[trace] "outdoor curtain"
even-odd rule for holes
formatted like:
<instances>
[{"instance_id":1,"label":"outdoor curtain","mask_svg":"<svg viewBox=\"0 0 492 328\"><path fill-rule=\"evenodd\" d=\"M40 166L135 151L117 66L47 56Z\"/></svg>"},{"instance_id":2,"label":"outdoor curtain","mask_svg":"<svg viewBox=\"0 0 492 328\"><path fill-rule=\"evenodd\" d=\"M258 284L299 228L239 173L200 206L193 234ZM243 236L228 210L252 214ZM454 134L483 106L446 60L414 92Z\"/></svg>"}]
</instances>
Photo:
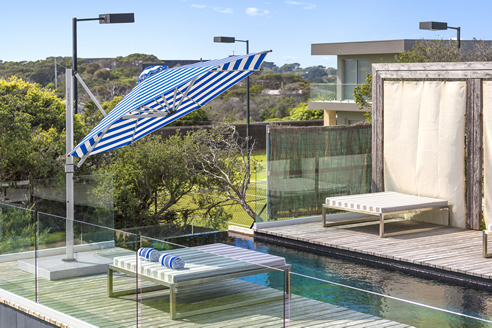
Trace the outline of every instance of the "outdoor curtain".
<instances>
[{"instance_id":1,"label":"outdoor curtain","mask_svg":"<svg viewBox=\"0 0 492 328\"><path fill-rule=\"evenodd\" d=\"M448 201L452 208L451 221L453 226L466 228L465 183L465 123L466 101L466 82L444 82L436 81L415 82L385 81L384 86L384 177L385 191L394 191L412 195L443 199ZM432 211L414 215L411 219L440 224L447 224L447 211Z\"/></svg>"}]
</instances>

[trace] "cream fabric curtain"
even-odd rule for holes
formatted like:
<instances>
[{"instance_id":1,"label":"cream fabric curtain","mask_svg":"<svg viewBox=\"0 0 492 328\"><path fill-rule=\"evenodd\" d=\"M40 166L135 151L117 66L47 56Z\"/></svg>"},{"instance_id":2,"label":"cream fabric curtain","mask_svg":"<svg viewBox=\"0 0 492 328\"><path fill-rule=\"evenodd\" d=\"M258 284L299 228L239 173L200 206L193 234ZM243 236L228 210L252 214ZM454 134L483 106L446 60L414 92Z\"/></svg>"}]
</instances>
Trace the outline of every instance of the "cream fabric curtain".
<instances>
[{"instance_id":1,"label":"cream fabric curtain","mask_svg":"<svg viewBox=\"0 0 492 328\"><path fill-rule=\"evenodd\" d=\"M465 144L466 82L398 82L386 81L384 85L384 182L386 191L395 191L412 195L437 198L447 200L452 206L452 226L466 228L465 184ZM447 224L447 211L432 211L413 215L412 219L441 224Z\"/></svg>"},{"instance_id":2,"label":"cream fabric curtain","mask_svg":"<svg viewBox=\"0 0 492 328\"><path fill-rule=\"evenodd\" d=\"M487 228L492 222L492 81L483 81L483 133L484 141L483 139L484 159L484 189L483 187L484 195L484 220Z\"/></svg>"}]
</instances>

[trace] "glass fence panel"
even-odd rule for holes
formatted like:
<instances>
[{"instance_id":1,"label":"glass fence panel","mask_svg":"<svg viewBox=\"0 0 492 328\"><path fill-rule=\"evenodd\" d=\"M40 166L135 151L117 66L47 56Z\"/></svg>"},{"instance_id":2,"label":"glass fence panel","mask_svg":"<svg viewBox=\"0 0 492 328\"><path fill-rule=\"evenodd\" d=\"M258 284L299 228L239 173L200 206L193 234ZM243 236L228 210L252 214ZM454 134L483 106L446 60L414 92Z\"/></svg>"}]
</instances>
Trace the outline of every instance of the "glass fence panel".
<instances>
[{"instance_id":1,"label":"glass fence panel","mask_svg":"<svg viewBox=\"0 0 492 328\"><path fill-rule=\"evenodd\" d=\"M205 218L198 216L193 216L184 222L181 220L176 220L170 223L164 223L148 226L125 228L125 231L141 235L145 235L157 239L168 239L192 236L211 233L224 230L227 230L227 222L225 218Z\"/></svg>"},{"instance_id":2,"label":"glass fence panel","mask_svg":"<svg viewBox=\"0 0 492 328\"><path fill-rule=\"evenodd\" d=\"M314 326L318 325L343 326L400 326L407 325L417 327L492 327L492 322L487 318L480 318L429 305L372 292L341 284L298 274L293 272L291 276L292 286L292 296L290 306L290 316L289 321L291 326Z\"/></svg>"},{"instance_id":3,"label":"glass fence panel","mask_svg":"<svg viewBox=\"0 0 492 328\"><path fill-rule=\"evenodd\" d=\"M22 180L18 181L0 182L0 201L3 203L9 203L18 206L24 207L30 204L30 184L29 180Z\"/></svg>"},{"instance_id":4,"label":"glass fence panel","mask_svg":"<svg viewBox=\"0 0 492 328\"><path fill-rule=\"evenodd\" d=\"M112 228L114 227L113 181L113 174L102 174L96 175L78 176L74 177L74 195L75 203L74 216L75 220ZM66 194L65 177L49 179L36 179L33 183L33 209L41 212L64 217L66 216Z\"/></svg>"},{"instance_id":5,"label":"glass fence panel","mask_svg":"<svg viewBox=\"0 0 492 328\"><path fill-rule=\"evenodd\" d=\"M313 101L332 101L337 100L337 84L335 83L329 83L317 84L314 83L310 84L310 100Z\"/></svg>"},{"instance_id":6,"label":"glass fence panel","mask_svg":"<svg viewBox=\"0 0 492 328\"><path fill-rule=\"evenodd\" d=\"M137 311L139 307L135 269L137 265L137 251L140 241L137 235L100 226L77 221L70 221L54 215L38 212L38 222L39 228L37 268L38 302L51 308L97 326L104 327L112 326L125 327L135 327L137 323ZM69 244L71 232L73 233L73 249Z\"/></svg>"},{"instance_id":7,"label":"glass fence panel","mask_svg":"<svg viewBox=\"0 0 492 328\"><path fill-rule=\"evenodd\" d=\"M0 288L26 298L33 301L36 301L36 283L34 266L35 258L35 249L36 227L35 215L34 211L14 206L10 204L0 204Z\"/></svg>"},{"instance_id":8,"label":"glass fence panel","mask_svg":"<svg viewBox=\"0 0 492 328\"><path fill-rule=\"evenodd\" d=\"M308 217L321 215L322 207L327 197L367 193L371 191L371 126L367 124L350 126L292 129L280 127L270 128L269 136L271 141L267 166L267 214L263 221L279 220Z\"/></svg>"},{"instance_id":9,"label":"glass fence panel","mask_svg":"<svg viewBox=\"0 0 492 328\"><path fill-rule=\"evenodd\" d=\"M286 271L281 268L259 264L256 256L265 257L264 255L237 247L224 244L216 244L194 247L185 247L169 242L141 236L141 245L151 247L157 252L154 256L159 259L156 263L142 260L140 282L142 287L141 300L141 327L168 326L178 325L184 321L191 321L197 325L244 327L260 324L271 327L284 327L286 295ZM278 258L274 258L269 264L278 265Z\"/></svg>"},{"instance_id":10,"label":"glass fence panel","mask_svg":"<svg viewBox=\"0 0 492 328\"><path fill-rule=\"evenodd\" d=\"M353 95L354 91L354 88L361 84L352 84L330 83L311 83L310 86L310 101L345 101L349 100L352 101L355 99Z\"/></svg>"},{"instance_id":11,"label":"glass fence panel","mask_svg":"<svg viewBox=\"0 0 492 328\"><path fill-rule=\"evenodd\" d=\"M268 211L267 204L267 161L258 161L256 163L254 181L255 179L253 186L255 195L254 210L256 214L256 222L263 222L268 220L267 215Z\"/></svg>"}]
</instances>

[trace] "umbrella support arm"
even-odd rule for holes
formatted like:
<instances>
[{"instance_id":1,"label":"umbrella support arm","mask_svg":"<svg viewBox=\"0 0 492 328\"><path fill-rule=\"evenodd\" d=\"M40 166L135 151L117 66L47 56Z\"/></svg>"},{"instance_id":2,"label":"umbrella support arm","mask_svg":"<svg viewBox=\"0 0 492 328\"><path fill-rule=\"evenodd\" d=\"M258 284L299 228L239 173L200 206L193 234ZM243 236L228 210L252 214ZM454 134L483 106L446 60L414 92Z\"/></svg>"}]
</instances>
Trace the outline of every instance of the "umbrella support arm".
<instances>
[{"instance_id":1,"label":"umbrella support arm","mask_svg":"<svg viewBox=\"0 0 492 328\"><path fill-rule=\"evenodd\" d=\"M191 80L184 94L177 88L176 89L182 96L177 106L174 106L174 111L172 112L176 112L180 108L181 104L185 98L185 97L189 97L188 96L189 91L197 79L198 78L193 78L195 79Z\"/></svg>"},{"instance_id":2,"label":"umbrella support arm","mask_svg":"<svg viewBox=\"0 0 492 328\"><path fill-rule=\"evenodd\" d=\"M89 148L86 154L81 158L76 167L76 169L80 168L80 167L91 154L92 152L99 142L104 136L109 129L109 127L107 128L101 132L100 136L95 140L94 139L94 144Z\"/></svg>"},{"instance_id":3,"label":"umbrella support arm","mask_svg":"<svg viewBox=\"0 0 492 328\"><path fill-rule=\"evenodd\" d=\"M92 94L90 90L82 79L76 71L74 74L74 75L87 93L92 100L95 104L104 117L106 117L107 114L106 113L98 102L94 95Z\"/></svg>"},{"instance_id":4,"label":"umbrella support arm","mask_svg":"<svg viewBox=\"0 0 492 328\"><path fill-rule=\"evenodd\" d=\"M148 114L140 117L150 118L151 117L168 117L178 111L184 99L187 98L193 102L200 107L202 106L188 96L190 90L197 79L198 78L193 78L195 79L191 80L184 93L179 90L179 88L174 88L174 102L178 93L181 95L181 99L179 100L178 104L171 109L171 108L164 94L161 97L165 104L166 108L164 108L168 113L164 113L157 111ZM131 115L126 115L121 118L125 119L135 119L135 112ZM153 100L163 108L161 103L156 100ZM145 111L140 111L137 113L148 113Z\"/></svg>"}]
</instances>

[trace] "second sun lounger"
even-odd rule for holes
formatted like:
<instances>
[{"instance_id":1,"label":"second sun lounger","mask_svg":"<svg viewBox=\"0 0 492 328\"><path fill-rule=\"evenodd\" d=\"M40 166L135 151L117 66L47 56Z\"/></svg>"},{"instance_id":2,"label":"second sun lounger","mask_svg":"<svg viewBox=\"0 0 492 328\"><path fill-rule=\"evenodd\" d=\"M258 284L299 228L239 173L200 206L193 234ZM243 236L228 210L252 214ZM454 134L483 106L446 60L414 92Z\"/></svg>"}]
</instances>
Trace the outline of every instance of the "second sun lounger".
<instances>
[{"instance_id":1,"label":"second sun lounger","mask_svg":"<svg viewBox=\"0 0 492 328\"><path fill-rule=\"evenodd\" d=\"M402 233L385 234L384 229L384 220L386 216L406 213L427 211L437 209L448 209L448 225L450 225L450 208L448 201L439 199L410 195L394 192L381 192L374 193L333 197L328 197L322 209L323 226L327 227L332 226L350 224L367 221L380 220L379 236L383 237L391 235L402 234ZM354 215L351 220L337 220L334 222L327 222L326 208L329 208L351 212L360 213L360 215ZM344 217L339 214L333 214L329 216L339 216ZM406 233L413 232L408 230Z\"/></svg>"}]
</instances>

